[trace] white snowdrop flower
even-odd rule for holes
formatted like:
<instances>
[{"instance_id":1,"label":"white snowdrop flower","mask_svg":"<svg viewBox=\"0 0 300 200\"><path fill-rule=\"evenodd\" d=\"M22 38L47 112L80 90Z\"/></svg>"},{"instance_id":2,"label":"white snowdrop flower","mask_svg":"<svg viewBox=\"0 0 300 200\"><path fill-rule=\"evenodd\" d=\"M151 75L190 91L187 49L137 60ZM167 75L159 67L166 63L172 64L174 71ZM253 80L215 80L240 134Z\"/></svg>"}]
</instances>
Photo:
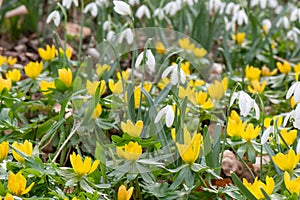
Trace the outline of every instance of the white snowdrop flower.
<instances>
[{"instance_id":1,"label":"white snowdrop flower","mask_svg":"<svg viewBox=\"0 0 300 200\"><path fill-rule=\"evenodd\" d=\"M264 19L262 22L263 27L266 28L267 33L270 29L272 25L271 21L268 19Z\"/></svg>"},{"instance_id":2,"label":"white snowdrop flower","mask_svg":"<svg viewBox=\"0 0 300 200\"><path fill-rule=\"evenodd\" d=\"M109 41L113 41L112 40L115 35L115 32L111 30L107 33L106 39Z\"/></svg>"},{"instance_id":3,"label":"white snowdrop flower","mask_svg":"<svg viewBox=\"0 0 300 200\"><path fill-rule=\"evenodd\" d=\"M274 13L278 15L283 11L283 6L279 5L275 8Z\"/></svg>"},{"instance_id":4,"label":"white snowdrop flower","mask_svg":"<svg viewBox=\"0 0 300 200\"><path fill-rule=\"evenodd\" d=\"M298 139L298 142L296 148L296 153L299 154L300 154L300 139Z\"/></svg>"},{"instance_id":5,"label":"white snowdrop flower","mask_svg":"<svg viewBox=\"0 0 300 200\"><path fill-rule=\"evenodd\" d=\"M266 143L268 141L270 133L273 133L274 131L274 127L273 126L269 126L264 132L261 138L261 143L262 145Z\"/></svg>"},{"instance_id":6,"label":"white snowdrop flower","mask_svg":"<svg viewBox=\"0 0 300 200\"><path fill-rule=\"evenodd\" d=\"M129 28L127 28L123 31L122 31L119 37L119 43L122 43L124 39L125 38L128 44L132 44L133 42L133 31Z\"/></svg>"},{"instance_id":7,"label":"white snowdrop flower","mask_svg":"<svg viewBox=\"0 0 300 200\"><path fill-rule=\"evenodd\" d=\"M105 8L109 7L109 3L110 4L108 0L96 0L95 2L98 6L103 7L107 7Z\"/></svg>"},{"instance_id":8,"label":"white snowdrop flower","mask_svg":"<svg viewBox=\"0 0 300 200\"><path fill-rule=\"evenodd\" d=\"M224 16L225 29L226 31L233 30L234 31L235 30L235 26L233 22L232 24L231 20L230 22L226 16Z\"/></svg>"},{"instance_id":9,"label":"white snowdrop flower","mask_svg":"<svg viewBox=\"0 0 300 200\"><path fill-rule=\"evenodd\" d=\"M59 26L60 22L60 18L61 20L59 12L55 10L56 11L51 12L48 16L46 20L47 25L48 24L53 21L56 27Z\"/></svg>"},{"instance_id":10,"label":"white snowdrop flower","mask_svg":"<svg viewBox=\"0 0 300 200\"><path fill-rule=\"evenodd\" d=\"M290 19L292 21L296 21L297 19L300 23L300 8L296 8L291 12Z\"/></svg>"},{"instance_id":11,"label":"white snowdrop flower","mask_svg":"<svg viewBox=\"0 0 300 200\"><path fill-rule=\"evenodd\" d=\"M63 6L67 8L65 9L70 9L70 8L72 4L72 3L76 6L74 7L78 7L79 3L78 4L78 0L63 0L62 3Z\"/></svg>"},{"instance_id":12,"label":"white snowdrop flower","mask_svg":"<svg viewBox=\"0 0 300 200\"><path fill-rule=\"evenodd\" d=\"M92 2L93 3L89 3L88 6L87 4L84 10L84 13L86 13L90 12L93 17L96 17L98 13L98 8L96 3Z\"/></svg>"},{"instance_id":13,"label":"white snowdrop flower","mask_svg":"<svg viewBox=\"0 0 300 200\"><path fill-rule=\"evenodd\" d=\"M114 7L114 11L121 15L131 15L131 10L130 6L126 3L122 1L116 0L113 1Z\"/></svg>"},{"instance_id":14,"label":"white snowdrop flower","mask_svg":"<svg viewBox=\"0 0 300 200\"><path fill-rule=\"evenodd\" d=\"M150 11L148 7L144 5L143 5L141 6L140 6L136 12L136 17L140 19L145 15L149 20L151 18L150 13Z\"/></svg>"},{"instance_id":15,"label":"white snowdrop flower","mask_svg":"<svg viewBox=\"0 0 300 200\"><path fill-rule=\"evenodd\" d=\"M294 99L295 103L299 103L300 101L300 82L298 81L294 83L288 90L286 95L286 99L292 98L291 97L294 93Z\"/></svg>"},{"instance_id":16,"label":"white snowdrop flower","mask_svg":"<svg viewBox=\"0 0 300 200\"><path fill-rule=\"evenodd\" d=\"M168 3L164 6L164 10L167 15L174 16L177 12L179 9L177 6L177 3L174 1L172 1Z\"/></svg>"},{"instance_id":17,"label":"white snowdrop flower","mask_svg":"<svg viewBox=\"0 0 300 200\"><path fill-rule=\"evenodd\" d=\"M300 130L300 105L299 103L294 111L292 111L291 116L292 117L294 121L293 122L293 126L299 130Z\"/></svg>"},{"instance_id":18,"label":"white snowdrop flower","mask_svg":"<svg viewBox=\"0 0 300 200\"><path fill-rule=\"evenodd\" d=\"M269 0L269 7L274 8L275 8L279 5L278 4L277 0Z\"/></svg>"},{"instance_id":19,"label":"white snowdrop flower","mask_svg":"<svg viewBox=\"0 0 300 200\"><path fill-rule=\"evenodd\" d=\"M154 121L154 123L158 123L165 114L165 118L166 126L170 128L172 125L174 121L174 116L175 118L174 112L171 105L168 105L166 106L159 111Z\"/></svg>"},{"instance_id":20,"label":"white snowdrop flower","mask_svg":"<svg viewBox=\"0 0 300 200\"><path fill-rule=\"evenodd\" d=\"M154 15L156 18L157 16L159 20L161 20L165 17L164 10L161 8L157 8L156 10L155 8Z\"/></svg>"},{"instance_id":21,"label":"white snowdrop flower","mask_svg":"<svg viewBox=\"0 0 300 200\"><path fill-rule=\"evenodd\" d=\"M191 7L196 3L198 3L198 0L185 0L182 2L186 3L189 7Z\"/></svg>"},{"instance_id":22,"label":"white snowdrop flower","mask_svg":"<svg viewBox=\"0 0 300 200\"><path fill-rule=\"evenodd\" d=\"M179 83L179 79L181 83L184 84L186 80L186 76L183 70L182 69L178 67L178 64L174 64L174 65L167 67L162 74L162 78L163 78L167 77L171 72L171 84L173 85L177 85L175 84ZM178 73L178 68L179 68L179 72Z\"/></svg>"},{"instance_id":23,"label":"white snowdrop flower","mask_svg":"<svg viewBox=\"0 0 300 200\"><path fill-rule=\"evenodd\" d=\"M244 24L246 24L244 25L248 24L248 16L246 14L245 10L243 9L236 11L235 12L233 15L232 22L237 22L239 26L240 24L240 26Z\"/></svg>"},{"instance_id":24,"label":"white snowdrop flower","mask_svg":"<svg viewBox=\"0 0 300 200\"><path fill-rule=\"evenodd\" d=\"M267 5L272 8L275 8L278 4L277 0L251 0L250 6L253 7L259 4L260 6L260 8L264 9L268 6Z\"/></svg>"},{"instance_id":25,"label":"white snowdrop flower","mask_svg":"<svg viewBox=\"0 0 300 200\"><path fill-rule=\"evenodd\" d=\"M151 50L146 50L146 63L145 63L147 67L148 67L151 72L155 72L155 67L156 63L154 55L153 55ZM135 68L139 68L144 57L144 52L141 52L138 56L136 60L135 67Z\"/></svg>"},{"instance_id":26,"label":"white snowdrop flower","mask_svg":"<svg viewBox=\"0 0 300 200\"><path fill-rule=\"evenodd\" d=\"M225 14L229 15L232 14L236 6L236 4L232 2L231 2L226 5Z\"/></svg>"},{"instance_id":27,"label":"white snowdrop flower","mask_svg":"<svg viewBox=\"0 0 300 200\"><path fill-rule=\"evenodd\" d=\"M230 107L231 107L235 100L238 99L238 101L240 112L240 116L241 114L244 118L245 117L249 114L251 109L253 108L255 111L255 117L258 121L260 117L260 111L258 106L254 100L246 93L244 91L241 91L233 93L232 97L230 101Z\"/></svg>"},{"instance_id":28,"label":"white snowdrop flower","mask_svg":"<svg viewBox=\"0 0 300 200\"><path fill-rule=\"evenodd\" d=\"M288 18L286 17L288 16L285 16L281 17L278 21L276 25L277 28L281 26L282 23L284 25L282 26L286 29L288 29L290 27L290 23Z\"/></svg>"},{"instance_id":29,"label":"white snowdrop flower","mask_svg":"<svg viewBox=\"0 0 300 200\"><path fill-rule=\"evenodd\" d=\"M139 0L128 0L128 2L131 6L138 5L140 4Z\"/></svg>"},{"instance_id":30,"label":"white snowdrop flower","mask_svg":"<svg viewBox=\"0 0 300 200\"><path fill-rule=\"evenodd\" d=\"M103 24L103 30L110 30L111 28L111 22L107 20L107 22L106 20Z\"/></svg>"},{"instance_id":31,"label":"white snowdrop flower","mask_svg":"<svg viewBox=\"0 0 300 200\"><path fill-rule=\"evenodd\" d=\"M219 0L210 0L207 5L209 11L212 12L218 12L219 14L223 14L226 4Z\"/></svg>"},{"instance_id":32,"label":"white snowdrop flower","mask_svg":"<svg viewBox=\"0 0 300 200\"><path fill-rule=\"evenodd\" d=\"M294 27L289 31L288 30L287 37L288 39L295 42L296 44L298 41L298 35L300 34L300 30L298 28Z\"/></svg>"}]
</instances>

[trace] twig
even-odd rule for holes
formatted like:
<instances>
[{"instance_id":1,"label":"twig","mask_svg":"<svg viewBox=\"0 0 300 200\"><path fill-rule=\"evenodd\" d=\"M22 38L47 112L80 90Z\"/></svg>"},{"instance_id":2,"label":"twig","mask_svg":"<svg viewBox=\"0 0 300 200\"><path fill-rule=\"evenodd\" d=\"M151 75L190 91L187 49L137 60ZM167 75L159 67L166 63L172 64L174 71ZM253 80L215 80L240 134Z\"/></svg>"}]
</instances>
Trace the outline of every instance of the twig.
<instances>
[{"instance_id":1,"label":"twig","mask_svg":"<svg viewBox=\"0 0 300 200\"><path fill-rule=\"evenodd\" d=\"M295 64L288 61L283 58L279 57L275 55L272 57L277 60L282 62L286 62L290 64L292 67L297 66Z\"/></svg>"}]
</instances>

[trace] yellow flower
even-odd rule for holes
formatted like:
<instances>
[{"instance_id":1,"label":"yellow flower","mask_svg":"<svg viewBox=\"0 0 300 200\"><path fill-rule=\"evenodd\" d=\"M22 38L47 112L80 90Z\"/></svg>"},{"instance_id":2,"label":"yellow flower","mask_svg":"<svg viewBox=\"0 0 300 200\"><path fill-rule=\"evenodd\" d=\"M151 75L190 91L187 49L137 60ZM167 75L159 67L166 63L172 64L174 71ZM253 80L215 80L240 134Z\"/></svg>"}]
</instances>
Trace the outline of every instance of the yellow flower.
<instances>
[{"instance_id":1,"label":"yellow flower","mask_svg":"<svg viewBox=\"0 0 300 200\"><path fill-rule=\"evenodd\" d=\"M190 62L186 62L184 63L182 62L180 66L182 70L183 70L186 75L190 75Z\"/></svg>"},{"instance_id":2,"label":"yellow flower","mask_svg":"<svg viewBox=\"0 0 300 200\"><path fill-rule=\"evenodd\" d=\"M98 103L95 108L91 117L93 119L95 119L99 117L102 113L102 106Z\"/></svg>"},{"instance_id":3,"label":"yellow flower","mask_svg":"<svg viewBox=\"0 0 300 200\"><path fill-rule=\"evenodd\" d=\"M7 63L7 58L5 56L1 56L0 54L0 66L2 66L2 65Z\"/></svg>"},{"instance_id":4,"label":"yellow flower","mask_svg":"<svg viewBox=\"0 0 300 200\"><path fill-rule=\"evenodd\" d=\"M295 168L298 163L300 159L300 154L298 154L296 155L295 151L292 149L290 149L288 153L289 154L285 154L279 153L274 156L272 156L272 158L275 164L283 171L285 171L292 172L294 168Z\"/></svg>"},{"instance_id":5,"label":"yellow flower","mask_svg":"<svg viewBox=\"0 0 300 200\"><path fill-rule=\"evenodd\" d=\"M246 65L245 74L247 79L251 80L250 81L258 79L256 80L259 80L261 72L262 71L258 68L252 66Z\"/></svg>"},{"instance_id":6,"label":"yellow flower","mask_svg":"<svg viewBox=\"0 0 300 200\"><path fill-rule=\"evenodd\" d=\"M157 53L162 54L163 55L164 53L165 55L166 49L163 43L161 42L157 42L155 46Z\"/></svg>"},{"instance_id":7,"label":"yellow flower","mask_svg":"<svg viewBox=\"0 0 300 200\"><path fill-rule=\"evenodd\" d=\"M11 79L3 79L1 76L0 79L0 92L2 92L5 87L8 91L11 89L12 84Z\"/></svg>"},{"instance_id":8,"label":"yellow flower","mask_svg":"<svg viewBox=\"0 0 300 200\"><path fill-rule=\"evenodd\" d=\"M203 48L195 48L193 51L195 56L199 58L200 58L204 57L207 53L207 51Z\"/></svg>"},{"instance_id":9,"label":"yellow flower","mask_svg":"<svg viewBox=\"0 0 300 200\"><path fill-rule=\"evenodd\" d=\"M298 63L298 64L294 66L294 72L296 73L300 73L300 63Z\"/></svg>"},{"instance_id":10,"label":"yellow flower","mask_svg":"<svg viewBox=\"0 0 300 200\"><path fill-rule=\"evenodd\" d=\"M189 38L181 38L183 39L179 39L178 42L179 45L182 49L187 50L194 50L195 46L194 44L190 43L190 42Z\"/></svg>"},{"instance_id":11,"label":"yellow flower","mask_svg":"<svg viewBox=\"0 0 300 200\"><path fill-rule=\"evenodd\" d=\"M272 76L276 74L277 73L277 69L272 70L272 72L270 72L270 69L264 65L261 70L262 77L263 76Z\"/></svg>"},{"instance_id":12,"label":"yellow flower","mask_svg":"<svg viewBox=\"0 0 300 200\"><path fill-rule=\"evenodd\" d=\"M286 187L291 194L296 193L298 197L299 196L300 190L300 177L296 177L298 178L295 180L291 180L290 176L288 172L284 172L284 182Z\"/></svg>"},{"instance_id":13,"label":"yellow flower","mask_svg":"<svg viewBox=\"0 0 300 200\"><path fill-rule=\"evenodd\" d=\"M40 63L36 61L37 62L30 62L24 67L25 73L28 77L32 79L36 79L40 74L42 72L43 66L43 62L40 62Z\"/></svg>"},{"instance_id":14,"label":"yellow flower","mask_svg":"<svg viewBox=\"0 0 300 200\"><path fill-rule=\"evenodd\" d=\"M80 176L82 176L90 174L94 172L98 166L100 162L99 160L95 160L92 165L92 161L90 157L86 157L83 162L82 159L80 155L73 152L71 156L70 154L70 161L73 169L75 173L79 175Z\"/></svg>"},{"instance_id":15,"label":"yellow flower","mask_svg":"<svg viewBox=\"0 0 300 200\"><path fill-rule=\"evenodd\" d=\"M228 135L232 137L241 137L243 133L246 126L246 122L242 123L242 121L239 116L235 110L232 110L228 120L227 131Z\"/></svg>"},{"instance_id":16,"label":"yellow flower","mask_svg":"<svg viewBox=\"0 0 300 200\"><path fill-rule=\"evenodd\" d=\"M248 89L250 93L259 93L259 94L263 92L267 84L267 82L265 79L260 86L260 82L256 79L252 81L251 80L251 85L248 85Z\"/></svg>"},{"instance_id":17,"label":"yellow flower","mask_svg":"<svg viewBox=\"0 0 300 200\"><path fill-rule=\"evenodd\" d=\"M96 64L96 72L99 77L104 71L109 71L111 67L110 66L106 64L100 65L101 64Z\"/></svg>"},{"instance_id":18,"label":"yellow flower","mask_svg":"<svg viewBox=\"0 0 300 200\"><path fill-rule=\"evenodd\" d=\"M124 185L121 185L118 190L118 200L130 200L131 197L134 189L133 187L130 187L127 191L126 188Z\"/></svg>"},{"instance_id":19,"label":"yellow flower","mask_svg":"<svg viewBox=\"0 0 300 200\"><path fill-rule=\"evenodd\" d=\"M26 184L27 182L25 178L22 174L20 170L16 175L12 172L9 173L8 180L8 188L9 192L10 192L15 195L20 196L26 194L31 190L34 185L34 182L32 183L26 189Z\"/></svg>"},{"instance_id":20,"label":"yellow flower","mask_svg":"<svg viewBox=\"0 0 300 200\"><path fill-rule=\"evenodd\" d=\"M244 32L238 32L240 33L233 34L232 37L233 40L236 41L237 44L240 45L242 44L245 39L246 35L246 33Z\"/></svg>"},{"instance_id":21,"label":"yellow flower","mask_svg":"<svg viewBox=\"0 0 300 200\"><path fill-rule=\"evenodd\" d=\"M224 84L223 84L217 80L215 80L213 84L211 84L208 88L208 92L210 96L211 97L218 100L221 99L225 92Z\"/></svg>"},{"instance_id":22,"label":"yellow flower","mask_svg":"<svg viewBox=\"0 0 300 200\"><path fill-rule=\"evenodd\" d=\"M199 87L205 84L205 81L198 79L194 80L190 80L189 82L189 86L192 87Z\"/></svg>"},{"instance_id":23,"label":"yellow flower","mask_svg":"<svg viewBox=\"0 0 300 200\"><path fill-rule=\"evenodd\" d=\"M46 45L46 49L40 48L38 48L38 52L41 58L46 61L50 61L55 57L56 53L56 49L54 45L51 46L51 47L48 45Z\"/></svg>"},{"instance_id":24,"label":"yellow flower","mask_svg":"<svg viewBox=\"0 0 300 200\"><path fill-rule=\"evenodd\" d=\"M177 148L180 155L183 161L188 164L193 164L198 158L200 151L200 147L202 143L202 138L201 134L196 134L196 132L194 132L192 139L191 136L186 127L184 129L184 144L182 144L176 143Z\"/></svg>"},{"instance_id":25,"label":"yellow flower","mask_svg":"<svg viewBox=\"0 0 300 200\"><path fill-rule=\"evenodd\" d=\"M243 179L243 183L248 190L258 199L263 199L265 198L261 190L261 188L269 195L271 195L274 189L275 185L274 181L272 177L267 176L266 179L266 184L262 183L264 182L259 181L257 177L256 177L254 182L253 184L249 183L248 182L244 177Z\"/></svg>"},{"instance_id":26,"label":"yellow flower","mask_svg":"<svg viewBox=\"0 0 300 200\"><path fill-rule=\"evenodd\" d=\"M135 125L131 122L132 121L128 119L126 123L122 122L121 123L121 128L123 132L125 132L134 137L139 137L143 129L143 121L139 120L135 123Z\"/></svg>"},{"instance_id":27,"label":"yellow flower","mask_svg":"<svg viewBox=\"0 0 300 200\"><path fill-rule=\"evenodd\" d=\"M288 74L290 71L291 73L291 67L289 63L285 61L284 60L283 65L281 62L277 62L276 65L278 69L281 73Z\"/></svg>"},{"instance_id":28,"label":"yellow flower","mask_svg":"<svg viewBox=\"0 0 300 200\"><path fill-rule=\"evenodd\" d=\"M188 97L189 101L193 103L194 104L196 104L196 102L195 89L193 87L187 86L186 89L181 86L179 86L179 89L178 94L179 98L181 98Z\"/></svg>"},{"instance_id":29,"label":"yellow flower","mask_svg":"<svg viewBox=\"0 0 300 200\"><path fill-rule=\"evenodd\" d=\"M251 140L256 138L259 134L261 130L261 126L260 128L258 125L254 128L253 124L251 122L249 125L248 123L246 130L242 132L241 137L247 141L251 141Z\"/></svg>"},{"instance_id":30,"label":"yellow flower","mask_svg":"<svg viewBox=\"0 0 300 200\"><path fill-rule=\"evenodd\" d=\"M5 158L6 160L6 158L8 154L9 147L9 143L7 142L3 142L1 143L0 144L0 162L2 162Z\"/></svg>"},{"instance_id":31,"label":"yellow flower","mask_svg":"<svg viewBox=\"0 0 300 200\"><path fill-rule=\"evenodd\" d=\"M63 68L58 70L59 79L64 83L67 88L69 88L71 86L72 82L72 71L68 68L69 69Z\"/></svg>"},{"instance_id":32,"label":"yellow flower","mask_svg":"<svg viewBox=\"0 0 300 200\"><path fill-rule=\"evenodd\" d=\"M130 77L130 72L127 68L127 70L122 71L122 77L120 72L117 72L117 76L118 80L121 80L123 78L126 82Z\"/></svg>"},{"instance_id":33,"label":"yellow flower","mask_svg":"<svg viewBox=\"0 0 300 200\"><path fill-rule=\"evenodd\" d=\"M295 105L295 102L294 97L293 95L290 99L290 104L292 109L294 109Z\"/></svg>"},{"instance_id":34,"label":"yellow flower","mask_svg":"<svg viewBox=\"0 0 300 200\"><path fill-rule=\"evenodd\" d=\"M104 94L106 90L106 84L104 80L91 82L92 81L87 80L86 89L87 87L87 93L92 96L95 94L96 90L100 83L100 96Z\"/></svg>"},{"instance_id":35,"label":"yellow flower","mask_svg":"<svg viewBox=\"0 0 300 200\"><path fill-rule=\"evenodd\" d=\"M201 106L201 107L205 109L209 109L213 107L214 105L211 101L211 100L212 99L208 98L208 94L204 92L200 91L201 92L197 92L196 95L196 103Z\"/></svg>"},{"instance_id":36,"label":"yellow flower","mask_svg":"<svg viewBox=\"0 0 300 200\"><path fill-rule=\"evenodd\" d=\"M273 125L274 127L275 123L277 127L280 127L282 124L283 120L283 116L282 115L280 116L273 116L273 118L268 117L264 119L264 127L267 128L271 125L271 122L273 122L272 126Z\"/></svg>"},{"instance_id":37,"label":"yellow flower","mask_svg":"<svg viewBox=\"0 0 300 200\"><path fill-rule=\"evenodd\" d=\"M9 79L10 79L14 82L16 82L20 80L21 76L21 74L19 70L15 69L11 70L6 73L6 78Z\"/></svg>"},{"instance_id":38,"label":"yellow flower","mask_svg":"<svg viewBox=\"0 0 300 200\"><path fill-rule=\"evenodd\" d=\"M158 88L162 90L170 83L170 78L169 80L166 76L165 78L162 78L158 84L157 83Z\"/></svg>"},{"instance_id":39,"label":"yellow flower","mask_svg":"<svg viewBox=\"0 0 300 200\"><path fill-rule=\"evenodd\" d=\"M145 98L143 94L142 95L140 87L142 86L137 86L139 87L135 87L134 94L134 98L135 108L139 108L140 107L141 97L141 95L143 100ZM152 88L152 83L150 82L144 82L144 87L143 87L145 91L150 92L151 86ZM126 92L125 99L126 101L127 99L127 94Z\"/></svg>"},{"instance_id":40,"label":"yellow flower","mask_svg":"<svg viewBox=\"0 0 300 200\"><path fill-rule=\"evenodd\" d=\"M52 88L55 89L55 84L52 80L52 82L48 82L43 80L40 82L40 90L41 90L43 95L45 95L53 92L51 91L53 90L49 90Z\"/></svg>"},{"instance_id":41,"label":"yellow flower","mask_svg":"<svg viewBox=\"0 0 300 200\"><path fill-rule=\"evenodd\" d=\"M21 152L28 156L31 156L32 154L32 143L27 140L24 141L26 142L22 143L24 144L15 142L12 145L13 147L17 149ZM17 153L16 151L12 150L13 157L19 162L22 163L25 161L25 158Z\"/></svg>"},{"instance_id":42,"label":"yellow flower","mask_svg":"<svg viewBox=\"0 0 300 200\"><path fill-rule=\"evenodd\" d=\"M72 49L69 47L68 46L65 52L62 48L59 48L59 51L61 55L67 54L66 55L66 56L69 60L72 56ZM50 59L51 60L54 58Z\"/></svg>"},{"instance_id":43,"label":"yellow flower","mask_svg":"<svg viewBox=\"0 0 300 200\"><path fill-rule=\"evenodd\" d=\"M116 147L117 153L119 157L124 158L127 160L129 160L133 161L139 159L142 153L142 147L136 142L134 142L130 141L129 143L122 147Z\"/></svg>"},{"instance_id":44,"label":"yellow flower","mask_svg":"<svg viewBox=\"0 0 300 200\"><path fill-rule=\"evenodd\" d=\"M288 145L292 145L296 139L297 137L297 130L292 130L288 131L286 130L288 129L284 128L280 131L281 135L285 141ZM282 141L280 138L280 144L283 145L284 145L283 139Z\"/></svg>"},{"instance_id":45,"label":"yellow flower","mask_svg":"<svg viewBox=\"0 0 300 200\"><path fill-rule=\"evenodd\" d=\"M122 80L120 80L115 83L114 82L112 79L109 79L108 86L109 84L109 88L113 94L118 94L122 93L123 89Z\"/></svg>"},{"instance_id":46,"label":"yellow flower","mask_svg":"<svg viewBox=\"0 0 300 200\"><path fill-rule=\"evenodd\" d=\"M14 58L10 56L6 59L6 63L9 65L13 65L17 62L17 58Z\"/></svg>"},{"instance_id":47,"label":"yellow flower","mask_svg":"<svg viewBox=\"0 0 300 200\"><path fill-rule=\"evenodd\" d=\"M4 199L5 200L14 200L14 198L12 194L8 193L7 193ZM1 200L1 196L0 195L0 200Z\"/></svg>"}]
</instances>

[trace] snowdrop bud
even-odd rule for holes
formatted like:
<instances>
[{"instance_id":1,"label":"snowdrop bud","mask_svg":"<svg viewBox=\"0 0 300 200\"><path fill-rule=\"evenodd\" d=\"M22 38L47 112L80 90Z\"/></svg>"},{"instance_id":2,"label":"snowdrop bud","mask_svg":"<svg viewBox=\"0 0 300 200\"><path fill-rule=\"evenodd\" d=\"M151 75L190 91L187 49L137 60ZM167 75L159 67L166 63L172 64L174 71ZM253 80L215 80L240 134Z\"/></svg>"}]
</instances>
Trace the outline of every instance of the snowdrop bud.
<instances>
[{"instance_id":1,"label":"snowdrop bud","mask_svg":"<svg viewBox=\"0 0 300 200\"><path fill-rule=\"evenodd\" d=\"M149 19L151 18L150 13L150 11L148 7L144 5L140 6L136 12L136 17L140 19L141 19L145 14L148 19Z\"/></svg>"},{"instance_id":2,"label":"snowdrop bud","mask_svg":"<svg viewBox=\"0 0 300 200\"><path fill-rule=\"evenodd\" d=\"M163 78L167 77L171 72L171 83L172 85L176 85L179 81L179 78L182 84L184 84L186 80L186 76L182 69L180 67L179 71L180 70L178 74L178 64L174 64L174 65L167 67L165 71L162 74L162 78Z\"/></svg>"},{"instance_id":3,"label":"snowdrop bud","mask_svg":"<svg viewBox=\"0 0 300 200\"><path fill-rule=\"evenodd\" d=\"M115 35L115 32L111 30L107 33L106 39L109 41L111 41Z\"/></svg>"},{"instance_id":4,"label":"snowdrop bud","mask_svg":"<svg viewBox=\"0 0 300 200\"><path fill-rule=\"evenodd\" d=\"M156 10L155 8L154 15L156 18L157 16L159 20L161 20L165 17L164 10L161 8L157 8Z\"/></svg>"},{"instance_id":5,"label":"snowdrop bud","mask_svg":"<svg viewBox=\"0 0 300 200\"><path fill-rule=\"evenodd\" d=\"M167 127L171 127L174 121L174 112L171 105L167 105L167 106L161 109L158 113L154 121L154 123L158 123L164 115L166 116L165 119L166 125Z\"/></svg>"},{"instance_id":6,"label":"snowdrop bud","mask_svg":"<svg viewBox=\"0 0 300 200\"><path fill-rule=\"evenodd\" d=\"M114 11L121 15L131 15L131 11L130 6L126 3L122 1L116 0L113 1L114 7Z\"/></svg>"},{"instance_id":7,"label":"snowdrop bud","mask_svg":"<svg viewBox=\"0 0 300 200\"><path fill-rule=\"evenodd\" d=\"M103 24L103 30L110 30L111 28L111 22L109 21L105 21Z\"/></svg>"},{"instance_id":8,"label":"snowdrop bud","mask_svg":"<svg viewBox=\"0 0 300 200\"><path fill-rule=\"evenodd\" d=\"M55 10L56 11L51 12L48 16L46 20L47 25L48 24L52 21L54 22L55 26L59 26L60 22L60 18L61 20L59 12Z\"/></svg>"},{"instance_id":9,"label":"snowdrop bud","mask_svg":"<svg viewBox=\"0 0 300 200\"><path fill-rule=\"evenodd\" d=\"M164 8L165 13L171 16L174 16L179 9L177 6L176 2L172 1L168 3L167 3Z\"/></svg>"},{"instance_id":10,"label":"snowdrop bud","mask_svg":"<svg viewBox=\"0 0 300 200\"><path fill-rule=\"evenodd\" d=\"M97 3L92 3L94 2L90 3L85 7L84 12L85 13L86 13L90 12L93 17L96 17L98 13L98 8L96 4Z\"/></svg>"},{"instance_id":11,"label":"snowdrop bud","mask_svg":"<svg viewBox=\"0 0 300 200\"><path fill-rule=\"evenodd\" d=\"M279 15L282 11L283 10L283 6L279 5L275 8L275 12L274 10L275 14Z\"/></svg>"},{"instance_id":12,"label":"snowdrop bud","mask_svg":"<svg viewBox=\"0 0 300 200\"><path fill-rule=\"evenodd\" d=\"M269 7L274 8L275 8L279 5L278 4L277 0L269 0Z\"/></svg>"},{"instance_id":13,"label":"snowdrop bud","mask_svg":"<svg viewBox=\"0 0 300 200\"><path fill-rule=\"evenodd\" d=\"M295 42L296 44L298 41L298 35L300 34L300 30L298 28L294 27L289 31L288 30L287 37L288 39Z\"/></svg>"},{"instance_id":14,"label":"snowdrop bud","mask_svg":"<svg viewBox=\"0 0 300 200\"><path fill-rule=\"evenodd\" d=\"M146 53L146 65L151 72L155 72L155 67L156 63L155 58L153 55L151 50L147 50ZM141 52L138 56L135 64L135 68L139 68L144 57L144 52Z\"/></svg>"},{"instance_id":15,"label":"snowdrop bud","mask_svg":"<svg viewBox=\"0 0 300 200\"><path fill-rule=\"evenodd\" d=\"M300 9L299 8L295 8L291 13L290 18L291 21L296 21L298 19L300 23Z\"/></svg>"},{"instance_id":16,"label":"snowdrop bud","mask_svg":"<svg viewBox=\"0 0 300 200\"><path fill-rule=\"evenodd\" d=\"M74 3L75 7L78 7L79 3L78 4L78 0L63 0L62 3L63 6L67 8L65 9L70 9L72 3Z\"/></svg>"},{"instance_id":17,"label":"snowdrop bud","mask_svg":"<svg viewBox=\"0 0 300 200\"><path fill-rule=\"evenodd\" d=\"M138 5L140 4L139 0L129 0L128 2L131 6Z\"/></svg>"},{"instance_id":18,"label":"snowdrop bud","mask_svg":"<svg viewBox=\"0 0 300 200\"><path fill-rule=\"evenodd\" d=\"M122 43L123 39L125 38L128 44L132 44L133 42L133 33L131 29L130 28L126 28L123 32L121 32L119 40L119 43Z\"/></svg>"},{"instance_id":19,"label":"snowdrop bud","mask_svg":"<svg viewBox=\"0 0 300 200\"><path fill-rule=\"evenodd\" d=\"M109 1L107 0L96 0L95 2L98 6L103 7L109 7Z\"/></svg>"}]
</instances>

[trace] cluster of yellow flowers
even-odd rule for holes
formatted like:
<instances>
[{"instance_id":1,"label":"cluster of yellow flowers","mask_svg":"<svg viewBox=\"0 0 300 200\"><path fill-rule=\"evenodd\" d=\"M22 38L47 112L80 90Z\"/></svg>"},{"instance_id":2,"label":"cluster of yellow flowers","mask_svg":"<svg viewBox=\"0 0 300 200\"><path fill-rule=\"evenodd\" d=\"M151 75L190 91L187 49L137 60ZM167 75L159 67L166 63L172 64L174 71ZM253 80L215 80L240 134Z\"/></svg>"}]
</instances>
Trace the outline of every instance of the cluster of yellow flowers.
<instances>
[{"instance_id":1,"label":"cluster of yellow flowers","mask_svg":"<svg viewBox=\"0 0 300 200\"><path fill-rule=\"evenodd\" d=\"M181 49L193 52L196 57L200 58L204 57L207 53L207 51L203 48L197 48L196 49L195 44L191 43L189 38L183 38L178 40L178 43Z\"/></svg>"}]
</instances>

